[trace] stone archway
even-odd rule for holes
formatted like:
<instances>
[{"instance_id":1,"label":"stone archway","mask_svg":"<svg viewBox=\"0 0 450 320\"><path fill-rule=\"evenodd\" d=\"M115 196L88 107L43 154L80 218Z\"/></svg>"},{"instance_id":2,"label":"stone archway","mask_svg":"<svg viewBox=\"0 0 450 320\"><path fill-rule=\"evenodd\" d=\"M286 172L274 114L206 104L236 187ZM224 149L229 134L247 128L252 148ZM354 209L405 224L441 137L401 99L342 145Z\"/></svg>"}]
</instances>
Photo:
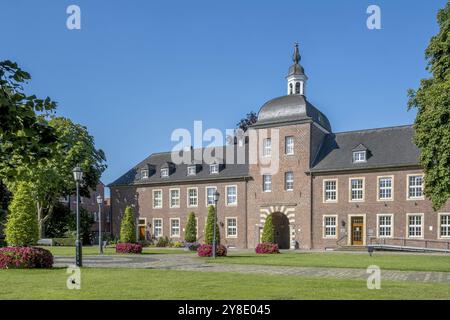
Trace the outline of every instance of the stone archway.
<instances>
[{"instance_id":1,"label":"stone archway","mask_svg":"<svg viewBox=\"0 0 450 320\"><path fill-rule=\"evenodd\" d=\"M264 225L266 218L271 214L275 214L274 219L277 215L277 223L277 227L275 227L275 220L274 223L274 227L276 232L278 229L278 236L282 243L281 249L296 249L296 238L295 215L295 208L281 205L283 206L272 206L260 209L260 230L259 235L261 236L262 229ZM286 243L286 235L287 237L287 246Z\"/></svg>"},{"instance_id":2,"label":"stone archway","mask_svg":"<svg viewBox=\"0 0 450 320\"><path fill-rule=\"evenodd\" d=\"M274 229L274 242L277 243L280 249L289 249L290 247L290 227L289 220L285 214L279 212L275 212L271 214L272 216L272 221Z\"/></svg>"}]
</instances>

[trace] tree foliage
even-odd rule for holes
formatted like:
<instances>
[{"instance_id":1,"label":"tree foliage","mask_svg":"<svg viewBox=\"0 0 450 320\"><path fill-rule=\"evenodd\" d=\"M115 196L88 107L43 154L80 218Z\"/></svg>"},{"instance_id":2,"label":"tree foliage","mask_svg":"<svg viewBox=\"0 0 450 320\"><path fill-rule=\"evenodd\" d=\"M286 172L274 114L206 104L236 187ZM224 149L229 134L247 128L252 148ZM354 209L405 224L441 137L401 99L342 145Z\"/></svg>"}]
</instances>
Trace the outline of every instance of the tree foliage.
<instances>
[{"instance_id":1,"label":"tree foliage","mask_svg":"<svg viewBox=\"0 0 450 320\"><path fill-rule=\"evenodd\" d=\"M191 243L196 242L197 240L197 225L195 215L193 212L191 212L188 217L185 233L185 241Z\"/></svg>"},{"instance_id":2,"label":"tree foliage","mask_svg":"<svg viewBox=\"0 0 450 320\"><path fill-rule=\"evenodd\" d=\"M94 221L92 214L85 209L81 207L79 208L80 216L80 238L83 244L87 245L91 244L92 240L91 236L92 236L91 228ZM71 236L76 236L76 213L71 213L69 217L69 232L73 235Z\"/></svg>"},{"instance_id":3,"label":"tree foliage","mask_svg":"<svg viewBox=\"0 0 450 320\"><path fill-rule=\"evenodd\" d=\"M274 232L273 219L272 214L271 214L267 216L263 229L261 240L262 243L274 243Z\"/></svg>"},{"instance_id":4,"label":"tree foliage","mask_svg":"<svg viewBox=\"0 0 450 320\"><path fill-rule=\"evenodd\" d=\"M134 211L131 206L127 206L129 207L126 207L124 215L121 222L120 237L120 242L125 243L136 243L136 229Z\"/></svg>"},{"instance_id":5,"label":"tree foliage","mask_svg":"<svg viewBox=\"0 0 450 320\"><path fill-rule=\"evenodd\" d=\"M443 10L439 11L437 18L440 29L439 33L432 38L425 52L425 56L428 62L427 69L433 76L427 79L422 79L419 89L415 91L411 89L407 92L409 96L408 107L417 109L417 114L414 126L415 130L414 140L421 152L420 163L425 172L424 191L427 197L431 199L435 210L440 209L450 197L450 1Z\"/></svg>"},{"instance_id":6,"label":"tree foliage","mask_svg":"<svg viewBox=\"0 0 450 320\"><path fill-rule=\"evenodd\" d=\"M205 244L213 245L214 233L214 225L215 207L211 205L210 205L208 209L208 214L206 223L205 234ZM215 229L216 227L216 245L220 245L220 232L216 219Z\"/></svg>"},{"instance_id":7,"label":"tree foliage","mask_svg":"<svg viewBox=\"0 0 450 320\"><path fill-rule=\"evenodd\" d=\"M36 244L38 237L38 230L36 214L36 210L34 204L30 184L22 182L18 186L9 207L5 229L6 242L7 242L9 246L28 246Z\"/></svg>"},{"instance_id":8,"label":"tree foliage","mask_svg":"<svg viewBox=\"0 0 450 320\"><path fill-rule=\"evenodd\" d=\"M237 127L238 128L245 132L249 129L250 126L257 122L257 115L255 112L251 111L252 112L247 113L246 117L241 119L236 125Z\"/></svg>"},{"instance_id":9,"label":"tree foliage","mask_svg":"<svg viewBox=\"0 0 450 320\"><path fill-rule=\"evenodd\" d=\"M53 238L61 238L66 237L68 232L72 230L76 230L76 224L74 229L73 226L75 213L71 212L69 205L59 202L54 205L52 214L48 220L46 224L46 237Z\"/></svg>"}]
</instances>

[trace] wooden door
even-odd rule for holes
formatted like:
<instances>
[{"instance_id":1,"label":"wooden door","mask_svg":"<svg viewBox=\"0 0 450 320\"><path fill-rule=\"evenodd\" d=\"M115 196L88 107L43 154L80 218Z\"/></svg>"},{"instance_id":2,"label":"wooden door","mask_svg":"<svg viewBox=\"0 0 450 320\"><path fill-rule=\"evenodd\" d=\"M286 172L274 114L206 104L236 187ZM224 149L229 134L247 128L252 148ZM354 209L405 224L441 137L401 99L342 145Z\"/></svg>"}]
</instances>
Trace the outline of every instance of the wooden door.
<instances>
[{"instance_id":1,"label":"wooden door","mask_svg":"<svg viewBox=\"0 0 450 320\"><path fill-rule=\"evenodd\" d=\"M351 232L351 244L354 245L363 245L364 243L364 218L362 217L352 217Z\"/></svg>"},{"instance_id":2,"label":"wooden door","mask_svg":"<svg viewBox=\"0 0 450 320\"><path fill-rule=\"evenodd\" d=\"M145 226L139 226L139 240L143 241L144 240L146 239L145 234Z\"/></svg>"}]
</instances>

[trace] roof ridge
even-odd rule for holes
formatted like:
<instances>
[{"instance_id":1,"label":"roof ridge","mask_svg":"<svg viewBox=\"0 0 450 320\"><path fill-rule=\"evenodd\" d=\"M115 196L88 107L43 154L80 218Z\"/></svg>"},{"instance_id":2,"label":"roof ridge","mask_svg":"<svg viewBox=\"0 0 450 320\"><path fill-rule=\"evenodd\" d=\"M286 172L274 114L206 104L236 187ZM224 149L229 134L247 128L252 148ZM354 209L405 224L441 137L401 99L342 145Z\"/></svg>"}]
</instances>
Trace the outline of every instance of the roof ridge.
<instances>
[{"instance_id":1,"label":"roof ridge","mask_svg":"<svg viewBox=\"0 0 450 320\"><path fill-rule=\"evenodd\" d=\"M396 129L400 128L413 127L413 124L408 124L410 125L402 125L386 127L373 128L369 129L351 130L348 131L336 132L333 134L343 134L360 132L364 132L381 130Z\"/></svg>"}]
</instances>

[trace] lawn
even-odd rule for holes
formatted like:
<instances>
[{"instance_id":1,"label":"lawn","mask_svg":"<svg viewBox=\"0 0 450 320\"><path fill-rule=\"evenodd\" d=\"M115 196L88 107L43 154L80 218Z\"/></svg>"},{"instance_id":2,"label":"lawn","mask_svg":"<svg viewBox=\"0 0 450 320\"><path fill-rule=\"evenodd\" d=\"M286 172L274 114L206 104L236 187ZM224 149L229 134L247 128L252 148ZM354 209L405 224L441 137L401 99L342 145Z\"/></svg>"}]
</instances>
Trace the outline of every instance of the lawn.
<instances>
[{"instance_id":1,"label":"lawn","mask_svg":"<svg viewBox=\"0 0 450 320\"><path fill-rule=\"evenodd\" d=\"M220 257L215 260L208 258L203 258L212 263L241 264L269 265L276 266L318 267L357 268L366 268L370 265L378 265L381 269L390 270L427 271L437 271L450 272L450 255L430 255L399 253L395 254L389 253L375 252L371 258L369 254L355 253L343 253L329 252L319 253L313 252L291 253L284 253L272 255L259 255L252 253L241 254L230 252L227 257Z\"/></svg>"},{"instance_id":2,"label":"lawn","mask_svg":"<svg viewBox=\"0 0 450 320\"><path fill-rule=\"evenodd\" d=\"M450 285L446 284L383 281L380 290L368 290L365 280L322 279L293 276L245 274L162 270L128 269L104 269L84 268L82 271L81 290L67 290L66 285L67 275L65 269L34 270L0 270L0 282L2 286L0 293L0 299L246 299L397 299L450 299Z\"/></svg>"},{"instance_id":3,"label":"lawn","mask_svg":"<svg viewBox=\"0 0 450 320\"><path fill-rule=\"evenodd\" d=\"M193 252L178 248L155 248L143 247L143 254L188 254ZM54 246L50 247L42 247L52 252L53 255L58 256L75 256L75 247ZM99 255L99 248L96 246L87 246L82 248L83 255ZM104 249L104 255L116 255L115 248L109 247Z\"/></svg>"}]
</instances>

